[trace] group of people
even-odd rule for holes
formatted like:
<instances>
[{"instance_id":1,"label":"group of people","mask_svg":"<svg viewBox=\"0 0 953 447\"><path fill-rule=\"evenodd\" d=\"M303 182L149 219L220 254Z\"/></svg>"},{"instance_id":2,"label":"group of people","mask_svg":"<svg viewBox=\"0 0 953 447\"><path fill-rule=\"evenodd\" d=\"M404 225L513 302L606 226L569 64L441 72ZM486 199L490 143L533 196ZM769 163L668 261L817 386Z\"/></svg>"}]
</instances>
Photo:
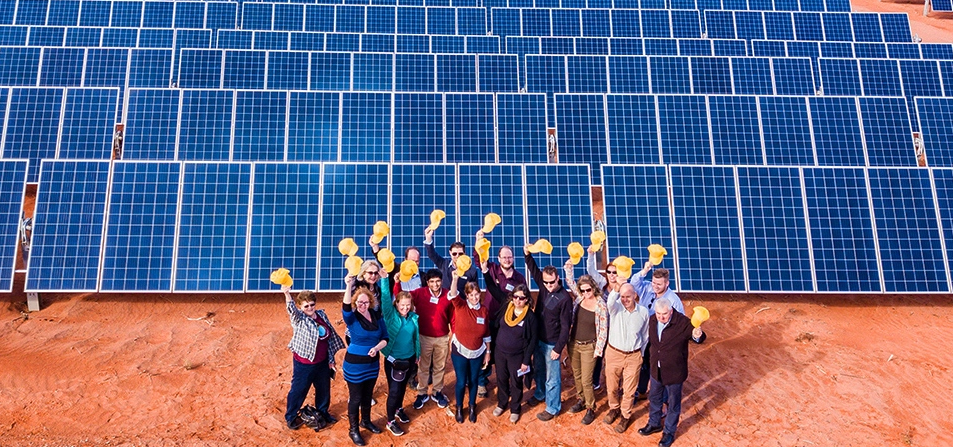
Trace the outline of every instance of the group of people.
<instances>
[{"instance_id":1,"label":"group of people","mask_svg":"<svg viewBox=\"0 0 953 447\"><path fill-rule=\"evenodd\" d=\"M448 259L440 255L433 246L434 228L427 227L423 246L436 268L404 278L397 267L385 272L378 260L365 260L357 276L347 276L341 312L347 328L346 344L333 329L324 311L315 309L314 293L305 290L292 299L289 286L282 287L294 333L290 345L294 367L285 416L289 428L296 429L317 419L330 424L336 419L328 413L330 379L335 370L335 352L346 349L341 369L349 391L348 409L349 435L355 445L366 445L360 429L376 434L383 431L371 421L372 394L380 371L381 357L388 386L385 428L398 437L405 433L402 425L411 422L403 406L408 385L417 392L412 406L419 411L431 400L441 409L451 405L444 392L444 373L449 355L456 377L453 414L458 423L477 421L477 398L486 397L488 380L496 364L497 404L492 414L498 418L508 410L510 422L517 423L521 417L524 386L530 387L530 376L536 384L527 406L546 405L536 416L541 421L553 420L561 412L561 366L565 350L571 362L577 398L569 413L584 413L581 423L589 425L597 418L596 394L604 371L609 410L603 420L621 434L633 424L635 403L649 394L649 420L638 432L645 436L663 431L659 446L666 447L673 444L681 409L682 385L688 375L688 342L703 343L707 334L691 323L677 294L669 288L669 272L646 261L643 269L624 280L616 264L608 264L605 277L596 270L596 249L589 247L586 274L575 280L571 261L563 265L564 280L555 266L538 267L528 244L524 247L526 268L539 290L535 302L524 277L514 266L514 251L504 244L495 263L473 251L487 288L480 290L477 265L459 269L457 262L467 251L462 241L451 244ZM411 246L404 251L405 259L419 264L420 250ZM315 407L301 408L312 385L315 390ZM371 247L375 255L381 250L372 238ZM484 238L482 231L476 234L477 242Z\"/></svg>"}]
</instances>

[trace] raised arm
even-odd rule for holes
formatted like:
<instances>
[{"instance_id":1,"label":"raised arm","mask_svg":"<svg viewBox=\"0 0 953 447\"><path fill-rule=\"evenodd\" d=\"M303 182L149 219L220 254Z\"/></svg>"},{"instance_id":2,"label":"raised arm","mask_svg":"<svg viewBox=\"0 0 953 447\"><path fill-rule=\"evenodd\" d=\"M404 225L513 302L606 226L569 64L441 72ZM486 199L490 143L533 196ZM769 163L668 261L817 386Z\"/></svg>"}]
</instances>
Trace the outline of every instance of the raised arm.
<instances>
[{"instance_id":1,"label":"raised arm","mask_svg":"<svg viewBox=\"0 0 953 447\"><path fill-rule=\"evenodd\" d=\"M524 245L524 258L526 266L533 280L537 287L541 289L543 286L542 274L532 255L529 251L530 244Z\"/></svg>"},{"instance_id":2,"label":"raised arm","mask_svg":"<svg viewBox=\"0 0 953 447\"><path fill-rule=\"evenodd\" d=\"M388 319L397 313L393 303L393 297L390 285L390 276L385 276L380 278L381 296L381 307L383 316Z\"/></svg>"},{"instance_id":3,"label":"raised arm","mask_svg":"<svg viewBox=\"0 0 953 447\"><path fill-rule=\"evenodd\" d=\"M489 263L484 261L481 265L486 287L492 298L498 303L503 304L507 299L507 293L501 289L493 277L489 272Z\"/></svg>"},{"instance_id":4,"label":"raised arm","mask_svg":"<svg viewBox=\"0 0 953 447\"><path fill-rule=\"evenodd\" d=\"M433 262L438 269L443 270L449 261L438 254L433 245L433 238L434 230L429 227L425 231L424 235L425 235L424 245L429 259Z\"/></svg>"},{"instance_id":5,"label":"raised arm","mask_svg":"<svg viewBox=\"0 0 953 447\"><path fill-rule=\"evenodd\" d=\"M294 300L290 293L291 287L289 286L282 286L281 290L285 298L286 307L291 323L294 324L305 316L303 314L297 307L294 302Z\"/></svg>"},{"instance_id":6,"label":"raised arm","mask_svg":"<svg viewBox=\"0 0 953 447\"><path fill-rule=\"evenodd\" d=\"M607 285L607 281L599 272L597 268L596 261L596 252L590 250L588 253L586 266L587 268L587 272L593 279L599 289L605 289Z\"/></svg>"},{"instance_id":7,"label":"raised arm","mask_svg":"<svg viewBox=\"0 0 953 447\"><path fill-rule=\"evenodd\" d=\"M342 314L345 324L352 324L355 320L353 313L352 300L352 292L353 286L356 281L355 277L349 275L345 277L345 282L346 286L342 302Z\"/></svg>"}]
</instances>

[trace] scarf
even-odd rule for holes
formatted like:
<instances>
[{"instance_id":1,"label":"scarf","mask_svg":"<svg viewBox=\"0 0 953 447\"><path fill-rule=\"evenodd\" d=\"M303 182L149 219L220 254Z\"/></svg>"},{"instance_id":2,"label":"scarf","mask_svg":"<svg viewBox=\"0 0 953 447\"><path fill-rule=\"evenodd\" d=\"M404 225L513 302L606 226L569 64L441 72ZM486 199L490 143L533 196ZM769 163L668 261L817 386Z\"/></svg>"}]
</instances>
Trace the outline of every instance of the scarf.
<instances>
[{"instance_id":1,"label":"scarf","mask_svg":"<svg viewBox=\"0 0 953 447\"><path fill-rule=\"evenodd\" d=\"M520 323L528 312L528 308L524 308L523 312L518 316L515 315L515 308L514 303L510 302L507 307L506 312L504 318L506 324L510 327L514 327Z\"/></svg>"}]
</instances>

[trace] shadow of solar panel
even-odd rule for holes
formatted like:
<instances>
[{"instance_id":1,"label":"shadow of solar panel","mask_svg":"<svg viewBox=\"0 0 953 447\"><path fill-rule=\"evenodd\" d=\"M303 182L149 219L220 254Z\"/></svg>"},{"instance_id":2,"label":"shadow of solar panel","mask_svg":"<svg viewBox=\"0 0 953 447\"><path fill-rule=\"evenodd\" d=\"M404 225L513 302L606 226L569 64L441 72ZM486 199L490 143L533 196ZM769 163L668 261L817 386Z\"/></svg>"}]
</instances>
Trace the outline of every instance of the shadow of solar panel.
<instances>
[{"instance_id":1,"label":"shadow of solar panel","mask_svg":"<svg viewBox=\"0 0 953 447\"><path fill-rule=\"evenodd\" d=\"M545 163L547 159L547 112L546 97L541 94L496 94L497 120L498 163Z\"/></svg>"},{"instance_id":2,"label":"shadow of solar panel","mask_svg":"<svg viewBox=\"0 0 953 447\"><path fill-rule=\"evenodd\" d=\"M109 161L43 161L40 170L40 185L37 192L25 290L29 292L60 291L95 291L97 286L110 165Z\"/></svg>"},{"instance_id":3,"label":"shadow of solar panel","mask_svg":"<svg viewBox=\"0 0 953 447\"><path fill-rule=\"evenodd\" d=\"M416 246L420 252L421 256L419 268L421 273L435 267L426 254L426 248L421 245L424 231L430 223L429 218L431 211L438 209L445 210L446 216L433 236L434 248L443 256L447 256L445 251L454 241L463 241L468 245L472 243L471 238L459 235L459 222L456 208L458 200L456 187L457 183L456 169L454 165L436 164L419 165L403 164L393 164L391 180L390 236L388 242L391 249L398 257L397 264L404 259L401 255L406 247Z\"/></svg>"},{"instance_id":4,"label":"shadow of solar panel","mask_svg":"<svg viewBox=\"0 0 953 447\"><path fill-rule=\"evenodd\" d=\"M758 98L767 165L816 165L816 160L811 132L811 124L805 97L792 97L769 96Z\"/></svg>"},{"instance_id":5,"label":"shadow of solar panel","mask_svg":"<svg viewBox=\"0 0 953 447\"><path fill-rule=\"evenodd\" d=\"M661 95L657 97L659 114L660 140L662 147L662 159L664 164L713 164L712 152L708 121L708 112L705 96L675 95Z\"/></svg>"},{"instance_id":6,"label":"shadow of solar panel","mask_svg":"<svg viewBox=\"0 0 953 447\"><path fill-rule=\"evenodd\" d=\"M860 127L856 98L848 97L809 97L808 101L811 112L813 132L818 164L822 166L867 166L866 154Z\"/></svg>"},{"instance_id":7,"label":"shadow of solar panel","mask_svg":"<svg viewBox=\"0 0 953 447\"><path fill-rule=\"evenodd\" d=\"M906 101L902 98L860 97L859 101L869 166L917 166L916 152L913 143L909 114Z\"/></svg>"},{"instance_id":8,"label":"shadow of solar panel","mask_svg":"<svg viewBox=\"0 0 953 447\"><path fill-rule=\"evenodd\" d=\"M27 160L1 160L0 165L0 291L11 292L13 287L14 271L16 267L17 254L19 243L19 233L20 221L24 208L24 199L26 192ZM1 90L0 99L6 100L7 90Z\"/></svg>"}]
</instances>

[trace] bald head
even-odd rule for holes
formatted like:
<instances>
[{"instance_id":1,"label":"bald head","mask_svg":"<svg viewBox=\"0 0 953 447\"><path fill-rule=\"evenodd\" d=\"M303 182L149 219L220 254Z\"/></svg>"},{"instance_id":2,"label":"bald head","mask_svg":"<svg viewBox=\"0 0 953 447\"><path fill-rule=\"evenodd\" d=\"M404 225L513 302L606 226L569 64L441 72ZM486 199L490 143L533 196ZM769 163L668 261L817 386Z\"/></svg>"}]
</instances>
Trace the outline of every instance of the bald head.
<instances>
[{"instance_id":1,"label":"bald head","mask_svg":"<svg viewBox=\"0 0 953 447\"><path fill-rule=\"evenodd\" d=\"M634 287L630 283L626 283L621 286L619 290L620 296L620 300L625 309L630 312L634 309L638 302L638 296Z\"/></svg>"}]
</instances>

